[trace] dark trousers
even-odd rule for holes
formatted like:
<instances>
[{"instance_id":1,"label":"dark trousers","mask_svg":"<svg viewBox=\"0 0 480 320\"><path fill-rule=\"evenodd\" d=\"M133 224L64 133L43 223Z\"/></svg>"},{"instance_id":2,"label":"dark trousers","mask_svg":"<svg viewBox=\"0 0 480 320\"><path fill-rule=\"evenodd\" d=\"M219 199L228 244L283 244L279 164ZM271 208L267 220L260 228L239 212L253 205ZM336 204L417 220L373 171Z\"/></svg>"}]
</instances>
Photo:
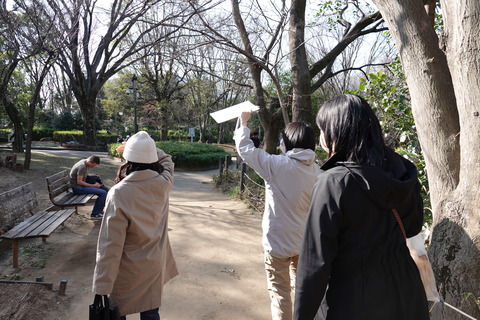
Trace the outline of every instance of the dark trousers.
<instances>
[{"instance_id":1,"label":"dark trousers","mask_svg":"<svg viewBox=\"0 0 480 320\"><path fill-rule=\"evenodd\" d=\"M140 313L140 319L143 320L160 320L159 309L160 308L155 308L157 309L153 309L146 311ZM120 320L126 320L126 316L122 316L121 318L120 316Z\"/></svg>"}]
</instances>

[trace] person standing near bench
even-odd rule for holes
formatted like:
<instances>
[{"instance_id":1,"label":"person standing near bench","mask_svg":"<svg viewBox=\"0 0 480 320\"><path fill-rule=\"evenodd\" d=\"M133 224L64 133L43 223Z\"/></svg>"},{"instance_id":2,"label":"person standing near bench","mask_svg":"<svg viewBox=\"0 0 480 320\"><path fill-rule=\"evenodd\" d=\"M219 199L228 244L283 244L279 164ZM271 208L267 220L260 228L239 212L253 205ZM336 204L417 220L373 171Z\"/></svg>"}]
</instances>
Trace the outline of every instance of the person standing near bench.
<instances>
[{"instance_id":1,"label":"person standing near bench","mask_svg":"<svg viewBox=\"0 0 480 320\"><path fill-rule=\"evenodd\" d=\"M100 164L100 157L93 155L86 159L83 159L74 164L70 172L70 181L73 193L76 194L95 194L97 197L91 215L91 219L101 219L103 216L103 211L105 204L107 194L109 190L101 181L96 175L94 181L87 180L88 174L88 168L94 168Z\"/></svg>"}]
</instances>

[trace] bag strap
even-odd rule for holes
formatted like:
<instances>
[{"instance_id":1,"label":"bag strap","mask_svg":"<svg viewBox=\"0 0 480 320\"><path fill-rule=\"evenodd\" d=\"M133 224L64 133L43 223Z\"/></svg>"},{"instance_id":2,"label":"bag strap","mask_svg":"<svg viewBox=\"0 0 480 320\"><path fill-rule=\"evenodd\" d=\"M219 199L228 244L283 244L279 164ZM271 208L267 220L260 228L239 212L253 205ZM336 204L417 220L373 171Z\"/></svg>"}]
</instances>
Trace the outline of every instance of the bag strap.
<instances>
[{"instance_id":1,"label":"bag strap","mask_svg":"<svg viewBox=\"0 0 480 320\"><path fill-rule=\"evenodd\" d=\"M94 301L94 305L99 307L103 307L102 296L97 294L95 294Z\"/></svg>"},{"instance_id":2,"label":"bag strap","mask_svg":"<svg viewBox=\"0 0 480 320\"><path fill-rule=\"evenodd\" d=\"M407 239L405 230L403 224L399 215L396 209L394 208L392 208L392 212L395 217L396 221L397 221L405 240ZM342 166L348 170L356 182L361 186L361 185L356 176L348 166L342 165ZM376 202L360 187L361 190L364 191L364 192L371 201L376 204Z\"/></svg>"},{"instance_id":3,"label":"bag strap","mask_svg":"<svg viewBox=\"0 0 480 320\"><path fill-rule=\"evenodd\" d=\"M105 302L103 302L106 309L108 310L110 306L109 305L109 299L108 295L104 295L103 297L103 301Z\"/></svg>"},{"instance_id":4,"label":"bag strap","mask_svg":"<svg viewBox=\"0 0 480 320\"><path fill-rule=\"evenodd\" d=\"M403 235L405 239L407 239L405 230L403 224L399 215L396 209L394 208L393 207L392 212L396 219Z\"/></svg>"}]
</instances>

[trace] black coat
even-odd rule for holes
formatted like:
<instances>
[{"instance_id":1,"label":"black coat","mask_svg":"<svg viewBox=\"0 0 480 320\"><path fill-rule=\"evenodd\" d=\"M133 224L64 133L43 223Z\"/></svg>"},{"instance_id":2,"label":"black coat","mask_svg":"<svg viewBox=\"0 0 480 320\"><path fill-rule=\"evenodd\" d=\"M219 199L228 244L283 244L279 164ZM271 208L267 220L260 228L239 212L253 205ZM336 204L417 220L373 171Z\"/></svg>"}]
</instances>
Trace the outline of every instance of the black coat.
<instances>
[{"instance_id":1,"label":"black coat","mask_svg":"<svg viewBox=\"0 0 480 320\"><path fill-rule=\"evenodd\" d=\"M333 156L322 168L324 172L319 175L314 191L302 249L298 266L295 305L295 319L300 320L316 319L339 320L429 320L427 300L417 267L411 258L403 236L391 209L397 209L409 238L421 232L423 220L423 207L415 165L392 151L388 156L389 169L381 169L377 167L346 162L339 162L339 156Z\"/></svg>"}]
</instances>

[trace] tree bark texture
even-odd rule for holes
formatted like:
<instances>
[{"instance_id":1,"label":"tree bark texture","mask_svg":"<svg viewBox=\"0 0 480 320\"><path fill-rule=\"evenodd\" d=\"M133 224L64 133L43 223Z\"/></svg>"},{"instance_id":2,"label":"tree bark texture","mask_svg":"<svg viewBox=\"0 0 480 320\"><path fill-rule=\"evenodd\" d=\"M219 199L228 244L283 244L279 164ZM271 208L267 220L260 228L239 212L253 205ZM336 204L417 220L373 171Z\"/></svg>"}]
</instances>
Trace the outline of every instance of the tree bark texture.
<instances>
[{"instance_id":1,"label":"tree bark texture","mask_svg":"<svg viewBox=\"0 0 480 320\"><path fill-rule=\"evenodd\" d=\"M10 63L6 64L2 69L0 75L0 105L3 105L10 120L13 124L14 137L14 141L12 143L12 152L23 153L23 140L24 132L21 115L16 107L8 89L8 85L12 77L14 70L17 68L19 61L16 57L12 57Z\"/></svg>"},{"instance_id":2,"label":"tree bark texture","mask_svg":"<svg viewBox=\"0 0 480 320\"><path fill-rule=\"evenodd\" d=\"M12 151L15 153L24 153L23 145L24 129L22 123L22 119L20 114L6 90L0 95L1 103L5 108L6 111L9 118L13 122L14 140L12 143Z\"/></svg>"},{"instance_id":3,"label":"tree bark texture","mask_svg":"<svg viewBox=\"0 0 480 320\"><path fill-rule=\"evenodd\" d=\"M281 112L277 112L272 115L270 114L267 116L262 115L262 113L269 113L268 109L259 112L259 118L261 122L262 122L268 119L269 123L266 125L262 123L262 127L264 128L264 136L263 140L264 146L264 150L271 154L277 154L277 148L279 140L279 134L284 127L284 122L282 121L283 117Z\"/></svg>"},{"instance_id":4,"label":"tree bark texture","mask_svg":"<svg viewBox=\"0 0 480 320\"><path fill-rule=\"evenodd\" d=\"M292 73L292 121L301 121L312 124L310 75L305 45L305 16L306 0L293 0L291 5L290 16L289 48L290 50L290 61Z\"/></svg>"},{"instance_id":5,"label":"tree bark texture","mask_svg":"<svg viewBox=\"0 0 480 320\"><path fill-rule=\"evenodd\" d=\"M480 21L480 4L475 1L462 0L441 2L445 29L444 41L445 47L440 47L438 38L423 3L415 0L374 0L390 29L402 62L411 96L413 114L426 163L433 214L432 237L429 252L441 296L447 302L461 309L476 318L480 318L480 310L475 298L480 297L480 132L480 122L478 102L480 98L480 70L478 62ZM433 309L432 319L465 319L462 315L441 305Z\"/></svg>"},{"instance_id":6,"label":"tree bark texture","mask_svg":"<svg viewBox=\"0 0 480 320\"><path fill-rule=\"evenodd\" d=\"M84 97L76 97L80 107L82 113L83 123L83 140L84 138L83 144L87 150L97 150L96 141L96 126L95 117L97 112L96 107L96 94L93 95L89 94Z\"/></svg>"},{"instance_id":7,"label":"tree bark texture","mask_svg":"<svg viewBox=\"0 0 480 320\"><path fill-rule=\"evenodd\" d=\"M261 75L262 69L257 62L247 57L249 64L249 69L252 81L253 91L256 100L255 104L260 107L258 114L261 124L265 131L264 142L264 149L269 153L274 154L276 151L279 130L278 121L282 119L279 115L282 116L281 109L278 111L274 111L272 100L268 107L265 97L265 93L262 84ZM237 0L232 0L233 16L243 44L244 50L252 56L253 56L252 47L244 24L240 14L239 4Z\"/></svg>"}]
</instances>

